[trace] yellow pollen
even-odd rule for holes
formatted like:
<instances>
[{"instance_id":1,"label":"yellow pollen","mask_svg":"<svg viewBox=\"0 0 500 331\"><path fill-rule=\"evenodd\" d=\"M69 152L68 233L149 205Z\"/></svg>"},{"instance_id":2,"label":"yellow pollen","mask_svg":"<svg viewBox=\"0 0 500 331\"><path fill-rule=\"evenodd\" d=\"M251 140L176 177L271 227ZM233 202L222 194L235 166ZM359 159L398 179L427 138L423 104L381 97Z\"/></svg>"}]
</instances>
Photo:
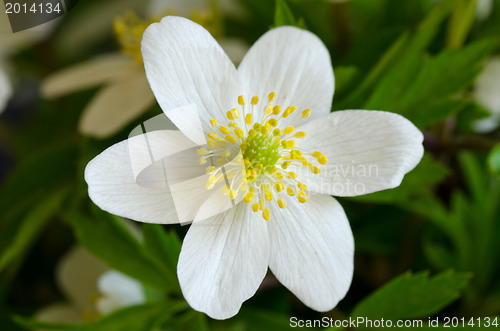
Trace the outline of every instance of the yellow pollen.
<instances>
[{"instance_id":1,"label":"yellow pollen","mask_svg":"<svg viewBox=\"0 0 500 331\"><path fill-rule=\"evenodd\" d=\"M249 203L253 200L254 195L250 193L247 193L244 197L244 202L248 204Z\"/></svg>"},{"instance_id":2,"label":"yellow pollen","mask_svg":"<svg viewBox=\"0 0 500 331\"><path fill-rule=\"evenodd\" d=\"M273 107L272 105L268 105L265 111L265 114L268 115L272 112L273 108Z\"/></svg>"},{"instance_id":3,"label":"yellow pollen","mask_svg":"<svg viewBox=\"0 0 500 331\"><path fill-rule=\"evenodd\" d=\"M283 191L284 187L284 185L280 182L275 182L274 185L275 190L279 193L279 192Z\"/></svg>"},{"instance_id":4,"label":"yellow pollen","mask_svg":"<svg viewBox=\"0 0 500 331\"><path fill-rule=\"evenodd\" d=\"M268 96L268 102L270 102L274 101L276 97L276 93L275 92L271 92Z\"/></svg>"},{"instance_id":5,"label":"yellow pollen","mask_svg":"<svg viewBox=\"0 0 500 331\"><path fill-rule=\"evenodd\" d=\"M297 198L300 203L304 203L307 202L308 199L306 193L304 191L300 191L297 197Z\"/></svg>"},{"instance_id":6,"label":"yellow pollen","mask_svg":"<svg viewBox=\"0 0 500 331\"><path fill-rule=\"evenodd\" d=\"M232 200L233 199L237 196L237 191L231 190L229 190L229 196Z\"/></svg>"},{"instance_id":7,"label":"yellow pollen","mask_svg":"<svg viewBox=\"0 0 500 331\"><path fill-rule=\"evenodd\" d=\"M302 118L308 118L310 116L311 110L309 109L305 109L302 113Z\"/></svg>"},{"instance_id":8,"label":"yellow pollen","mask_svg":"<svg viewBox=\"0 0 500 331\"><path fill-rule=\"evenodd\" d=\"M224 126L220 126L219 128L220 132L226 135L230 133L231 132L228 128Z\"/></svg>"},{"instance_id":9,"label":"yellow pollen","mask_svg":"<svg viewBox=\"0 0 500 331\"><path fill-rule=\"evenodd\" d=\"M297 174L294 172L290 172L292 171L288 172L288 174L290 177L295 179L296 177L297 179Z\"/></svg>"},{"instance_id":10,"label":"yellow pollen","mask_svg":"<svg viewBox=\"0 0 500 331\"><path fill-rule=\"evenodd\" d=\"M215 140L220 139L219 135L218 134L214 132L210 132L208 135L209 138L210 136L210 138Z\"/></svg>"},{"instance_id":11,"label":"yellow pollen","mask_svg":"<svg viewBox=\"0 0 500 331\"><path fill-rule=\"evenodd\" d=\"M294 196L295 194L294 190L290 187L287 187L286 191L289 196Z\"/></svg>"},{"instance_id":12,"label":"yellow pollen","mask_svg":"<svg viewBox=\"0 0 500 331\"><path fill-rule=\"evenodd\" d=\"M245 105L245 100L243 96L241 94L238 98L238 104L242 106Z\"/></svg>"},{"instance_id":13,"label":"yellow pollen","mask_svg":"<svg viewBox=\"0 0 500 331\"><path fill-rule=\"evenodd\" d=\"M252 114L246 114L245 118L245 122L247 125L251 125L252 123Z\"/></svg>"},{"instance_id":14,"label":"yellow pollen","mask_svg":"<svg viewBox=\"0 0 500 331\"><path fill-rule=\"evenodd\" d=\"M306 135L306 133L302 131L298 132L297 132L294 136L300 139L305 137Z\"/></svg>"},{"instance_id":15,"label":"yellow pollen","mask_svg":"<svg viewBox=\"0 0 500 331\"><path fill-rule=\"evenodd\" d=\"M236 139L235 137L231 135L227 135L224 139L229 142L234 144L235 142L236 144Z\"/></svg>"},{"instance_id":16,"label":"yellow pollen","mask_svg":"<svg viewBox=\"0 0 500 331\"><path fill-rule=\"evenodd\" d=\"M231 121L235 119L234 115L232 111L227 111L226 116L230 121L231 119Z\"/></svg>"},{"instance_id":17,"label":"yellow pollen","mask_svg":"<svg viewBox=\"0 0 500 331\"><path fill-rule=\"evenodd\" d=\"M281 136L282 133L280 129L277 128L273 130L273 136L277 137Z\"/></svg>"},{"instance_id":18,"label":"yellow pollen","mask_svg":"<svg viewBox=\"0 0 500 331\"><path fill-rule=\"evenodd\" d=\"M244 134L241 128L237 127L234 131L234 132L238 138L242 139L244 135Z\"/></svg>"},{"instance_id":19,"label":"yellow pollen","mask_svg":"<svg viewBox=\"0 0 500 331\"><path fill-rule=\"evenodd\" d=\"M252 206L252 210L255 212L257 212L259 209L259 205L258 203L254 203Z\"/></svg>"},{"instance_id":20,"label":"yellow pollen","mask_svg":"<svg viewBox=\"0 0 500 331\"><path fill-rule=\"evenodd\" d=\"M275 105L277 106L274 106L272 111L273 115L278 115L281 111L281 107L279 105Z\"/></svg>"},{"instance_id":21,"label":"yellow pollen","mask_svg":"<svg viewBox=\"0 0 500 331\"><path fill-rule=\"evenodd\" d=\"M206 163L206 158L204 157L200 157L198 160L199 164L202 165Z\"/></svg>"},{"instance_id":22,"label":"yellow pollen","mask_svg":"<svg viewBox=\"0 0 500 331\"><path fill-rule=\"evenodd\" d=\"M286 128L283 130L284 135L285 134L289 134L293 132L294 131L294 127L291 126Z\"/></svg>"},{"instance_id":23,"label":"yellow pollen","mask_svg":"<svg viewBox=\"0 0 500 331\"><path fill-rule=\"evenodd\" d=\"M321 169L317 167L313 166L312 165L311 170L314 174L318 174L321 173Z\"/></svg>"},{"instance_id":24,"label":"yellow pollen","mask_svg":"<svg viewBox=\"0 0 500 331\"><path fill-rule=\"evenodd\" d=\"M274 119L270 119L269 122L269 123L272 127L276 127L278 124L278 120L277 120L273 118Z\"/></svg>"},{"instance_id":25,"label":"yellow pollen","mask_svg":"<svg viewBox=\"0 0 500 331\"><path fill-rule=\"evenodd\" d=\"M288 140L287 143L287 147L295 147L295 141L293 140Z\"/></svg>"},{"instance_id":26,"label":"yellow pollen","mask_svg":"<svg viewBox=\"0 0 500 331\"><path fill-rule=\"evenodd\" d=\"M282 163L281 167L282 169L286 169L290 166L291 162L290 161L286 161Z\"/></svg>"},{"instance_id":27,"label":"yellow pollen","mask_svg":"<svg viewBox=\"0 0 500 331\"><path fill-rule=\"evenodd\" d=\"M207 149L201 148L202 149L198 149L196 153L199 155L207 155L209 153Z\"/></svg>"},{"instance_id":28,"label":"yellow pollen","mask_svg":"<svg viewBox=\"0 0 500 331\"><path fill-rule=\"evenodd\" d=\"M215 171L215 167L211 166L206 168L206 173L209 174L214 172Z\"/></svg>"},{"instance_id":29,"label":"yellow pollen","mask_svg":"<svg viewBox=\"0 0 500 331\"><path fill-rule=\"evenodd\" d=\"M300 182L298 182L297 185L300 190L305 191L307 188L308 187L304 184Z\"/></svg>"},{"instance_id":30,"label":"yellow pollen","mask_svg":"<svg viewBox=\"0 0 500 331\"><path fill-rule=\"evenodd\" d=\"M147 27L152 23L159 22L159 19L147 20L142 20L132 11L125 12L125 14L114 19L113 23L113 27L116 38L121 47L121 51L125 54L131 55L139 64L143 62L141 50L141 43L143 34Z\"/></svg>"},{"instance_id":31,"label":"yellow pollen","mask_svg":"<svg viewBox=\"0 0 500 331\"><path fill-rule=\"evenodd\" d=\"M262 213L263 218L267 221L271 220L270 219L270 212L269 208L264 208L263 212Z\"/></svg>"},{"instance_id":32,"label":"yellow pollen","mask_svg":"<svg viewBox=\"0 0 500 331\"><path fill-rule=\"evenodd\" d=\"M253 105L257 105L259 101L259 97L258 96L254 96L251 100L251 104Z\"/></svg>"},{"instance_id":33,"label":"yellow pollen","mask_svg":"<svg viewBox=\"0 0 500 331\"><path fill-rule=\"evenodd\" d=\"M322 155L317 158L318 163L323 164L321 165L325 165L328 161L327 157L324 155Z\"/></svg>"},{"instance_id":34,"label":"yellow pollen","mask_svg":"<svg viewBox=\"0 0 500 331\"><path fill-rule=\"evenodd\" d=\"M278 198L277 202L280 208L285 209L287 206L286 202L283 198L279 197L281 198Z\"/></svg>"},{"instance_id":35,"label":"yellow pollen","mask_svg":"<svg viewBox=\"0 0 500 331\"><path fill-rule=\"evenodd\" d=\"M213 120L210 120L211 125L214 127L215 127L219 124L218 123L216 119L211 119Z\"/></svg>"}]
</instances>

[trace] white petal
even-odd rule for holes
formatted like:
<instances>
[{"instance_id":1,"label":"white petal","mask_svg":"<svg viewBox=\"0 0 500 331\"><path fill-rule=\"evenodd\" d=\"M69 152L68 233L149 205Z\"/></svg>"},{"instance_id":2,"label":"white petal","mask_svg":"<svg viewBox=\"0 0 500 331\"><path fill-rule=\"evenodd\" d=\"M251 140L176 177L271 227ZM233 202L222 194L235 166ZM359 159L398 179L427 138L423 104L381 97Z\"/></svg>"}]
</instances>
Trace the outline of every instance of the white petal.
<instances>
[{"instance_id":1,"label":"white petal","mask_svg":"<svg viewBox=\"0 0 500 331\"><path fill-rule=\"evenodd\" d=\"M143 222L154 223L176 223L178 220L166 178L162 177L155 179L165 184L152 187L142 186L137 183L137 174L141 169L137 169L138 166L147 166L159 159L186 149L194 147L192 143L179 131L165 131L150 132L144 135L137 136L113 145L89 162L85 170L85 179L89 187L89 196L95 204L104 210L116 215ZM152 149L153 153L148 152Z\"/></svg>"},{"instance_id":2,"label":"white petal","mask_svg":"<svg viewBox=\"0 0 500 331\"><path fill-rule=\"evenodd\" d=\"M476 80L474 88L474 96L479 103L493 114L500 114L500 93L498 92L500 89L500 56L490 58L486 63L483 70Z\"/></svg>"},{"instance_id":3,"label":"white petal","mask_svg":"<svg viewBox=\"0 0 500 331\"><path fill-rule=\"evenodd\" d=\"M61 259L56 269L57 281L63 292L80 311L89 310L93 308L93 303L92 299L98 294L97 281L100 275L109 269L105 264L96 258L80 246L75 246Z\"/></svg>"},{"instance_id":4,"label":"white petal","mask_svg":"<svg viewBox=\"0 0 500 331\"><path fill-rule=\"evenodd\" d=\"M332 113L325 117L307 123L296 130L306 131L307 136L296 145L301 148L312 151L319 151L329 158L326 166L321 166L321 174L313 174L305 169L300 170L300 178L307 185L310 192L314 192L339 196L355 196L396 187L400 184L405 174L413 169L420 161L423 155L423 135L410 121L397 114L378 111L349 110Z\"/></svg>"},{"instance_id":5,"label":"white petal","mask_svg":"<svg viewBox=\"0 0 500 331\"><path fill-rule=\"evenodd\" d=\"M178 275L183 295L192 308L205 313L214 319L225 319L235 315L239 310L242 302L253 296L266 273L268 264L269 248L267 225L260 215L252 212L244 202L224 213L202 222L193 223L184 239L178 265Z\"/></svg>"},{"instance_id":6,"label":"white petal","mask_svg":"<svg viewBox=\"0 0 500 331\"><path fill-rule=\"evenodd\" d=\"M170 16L163 18L161 22L150 25L144 33L142 43L142 51L147 77L156 98L165 113L170 117L170 110L192 104L196 105L202 124L208 126L210 119L224 117L227 111L237 105L237 98L241 91L235 67L222 49L213 38L203 27L184 18Z\"/></svg>"},{"instance_id":7,"label":"white petal","mask_svg":"<svg viewBox=\"0 0 500 331\"><path fill-rule=\"evenodd\" d=\"M239 66L238 72L245 85L245 89L248 99L257 94L261 99L261 103L267 102L267 96L271 91L277 94L275 104L279 104L282 108L293 105L297 106L297 111L282 122L285 124L298 117L304 109L311 109L311 118L322 116L330 112L334 89L334 77L329 52L320 39L310 32L290 26L272 29L261 37L251 48Z\"/></svg>"},{"instance_id":8,"label":"white petal","mask_svg":"<svg viewBox=\"0 0 500 331\"><path fill-rule=\"evenodd\" d=\"M105 82L116 80L120 79L124 73L128 73L132 70L136 70L132 61L129 57L119 54L113 54L96 58L86 62L62 70L51 75L44 80L41 86L41 90L43 95L49 98L57 97L96 86Z\"/></svg>"},{"instance_id":9,"label":"white petal","mask_svg":"<svg viewBox=\"0 0 500 331\"><path fill-rule=\"evenodd\" d=\"M96 95L85 109L79 123L79 130L82 134L99 138L105 138L117 132L154 104L154 96L142 70L137 70L129 76L124 77L123 81L119 82L114 82L100 91Z\"/></svg>"},{"instance_id":10,"label":"white petal","mask_svg":"<svg viewBox=\"0 0 500 331\"><path fill-rule=\"evenodd\" d=\"M101 276L98 281L98 286L100 293L104 295L97 300L96 307L99 312L105 315L117 310L128 306L140 304L145 302L145 295L141 284L136 280L132 278L114 270L110 270Z\"/></svg>"},{"instance_id":11,"label":"white petal","mask_svg":"<svg viewBox=\"0 0 500 331\"><path fill-rule=\"evenodd\" d=\"M286 209L279 209L275 203L269 204L271 211L271 219L269 223L269 234L271 242L271 254L269 266L275 277L292 292L305 304L311 308L320 311L327 311L333 309L342 298L346 295L351 283L353 272L354 239L347 218L340 204L333 197L322 195L311 195L310 199L304 204L300 204L295 200L288 200L288 205Z\"/></svg>"},{"instance_id":12,"label":"white petal","mask_svg":"<svg viewBox=\"0 0 500 331\"><path fill-rule=\"evenodd\" d=\"M9 79L6 74L0 66L0 113L3 111L6 106L8 101L10 98L12 94L12 87Z\"/></svg>"}]
</instances>

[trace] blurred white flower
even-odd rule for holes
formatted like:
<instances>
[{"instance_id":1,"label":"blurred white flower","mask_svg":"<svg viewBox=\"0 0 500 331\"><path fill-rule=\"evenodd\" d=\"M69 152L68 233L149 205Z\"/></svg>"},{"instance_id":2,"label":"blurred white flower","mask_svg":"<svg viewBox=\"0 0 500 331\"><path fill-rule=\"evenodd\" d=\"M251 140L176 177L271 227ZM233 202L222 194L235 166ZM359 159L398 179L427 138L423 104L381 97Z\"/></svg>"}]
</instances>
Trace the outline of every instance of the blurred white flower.
<instances>
[{"instance_id":1,"label":"blurred white flower","mask_svg":"<svg viewBox=\"0 0 500 331\"><path fill-rule=\"evenodd\" d=\"M47 322L72 323L93 320L119 309L129 306L144 303L145 298L141 284L135 280L127 276L109 268L81 247L75 246L61 260L56 270L57 282L61 290L68 300L68 303L58 303L40 309L35 315L36 319Z\"/></svg>"},{"instance_id":2,"label":"blurred white flower","mask_svg":"<svg viewBox=\"0 0 500 331\"><path fill-rule=\"evenodd\" d=\"M483 107L490 112L491 116L477 121L473 123L473 129L477 132L481 132L485 133L494 130L500 123L500 56L494 56L486 61L483 70L474 83L473 95L476 101Z\"/></svg>"},{"instance_id":3,"label":"blurred white flower","mask_svg":"<svg viewBox=\"0 0 500 331\"><path fill-rule=\"evenodd\" d=\"M116 36L122 48L122 53L112 54L96 58L56 73L48 77L42 85L42 93L50 99L80 90L102 85L102 89L93 98L85 108L79 122L79 130L82 134L99 138L105 138L117 132L148 109L154 104L154 96L145 77L140 47L143 32L150 23L157 21L166 12L179 12L184 15L193 17L202 24L213 29L214 34L218 34L214 27L214 18L207 5L207 0L154 0L149 2L149 20L141 20L132 12L128 12L124 15L115 19L114 26ZM234 61L239 61L247 49L246 44L239 40L228 39L226 43L233 56Z\"/></svg>"},{"instance_id":4,"label":"blurred white flower","mask_svg":"<svg viewBox=\"0 0 500 331\"><path fill-rule=\"evenodd\" d=\"M46 23L37 27L14 33L11 30L9 19L4 9L0 13L0 114L4 110L13 92L12 85L9 75L8 58L14 54L19 50L46 37L53 27L55 23L53 22Z\"/></svg>"},{"instance_id":5,"label":"blurred white flower","mask_svg":"<svg viewBox=\"0 0 500 331\"><path fill-rule=\"evenodd\" d=\"M5 109L6 105L12 94L12 87L9 79L6 72L4 71L2 66L0 64L0 114Z\"/></svg>"},{"instance_id":6,"label":"blurred white flower","mask_svg":"<svg viewBox=\"0 0 500 331\"><path fill-rule=\"evenodd\" d=\"M193 308L217 319L229 318L238 312L242 303L255 294L269 267L277 278L305 304L318 311L329 311L346 295L352 279L354 243L348 220L340 204L330 195L349 196L369 193L398 186L406 173L415 167L423 156L422 134L414 125L400 115L377 111L348 110L330 113L334 87L334 79L330 56L324 44L312 33L293 27L280 27L267 32L254 44L237 69L209 33L199 25L183 18L170 16L148 27L143 38L142 49L147 77L158 102L167 116L181 131L152 131L112 146L92 160L86 167L85 178L89 186L89 197L103 210L138 221L164 224L178 222L182 211L195 218L184 240L178 263L178 276L184 297ZM164 157L193 149L195 168L186 160L172 165L189 184L181 187L182 197L172 195L176 177L146 176L144 184L137 182L131 157L138 157L144 165L157 153ZM207 148L198 148L199 132L194 124L200 122L209 139ZM149 146L135 156L133 148L145 140ZM199 118L190 116L187 105L197 108ZM218 214L225 198L230 201L228 209ZM233 170L225 166L238 161L243 165ZM362 174L352 171L352 167L374 171ZM186 210L179 210L179 202Z\"/></svg>"},{"instance_id":7,"label":"blurred white flower","mask_svg":"<svg viewBox=\"0 0 500 331\"><path fill-rule=\"evenodd\" d=\"M476 0L476 14L475 16L478 21L483 21L487 19L491 15L493 8L493 0Z\"/></svg>"}]
</instances>

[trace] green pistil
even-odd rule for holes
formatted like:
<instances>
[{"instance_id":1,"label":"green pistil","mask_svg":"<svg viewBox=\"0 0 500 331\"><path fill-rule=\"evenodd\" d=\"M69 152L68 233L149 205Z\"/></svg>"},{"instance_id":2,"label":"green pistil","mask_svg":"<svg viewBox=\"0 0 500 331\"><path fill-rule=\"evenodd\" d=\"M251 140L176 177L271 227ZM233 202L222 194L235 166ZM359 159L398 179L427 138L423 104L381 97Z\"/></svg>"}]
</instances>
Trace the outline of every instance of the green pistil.
<instances>
[{"instance_id":1,"label":"green pistil","mask_svg":"<svg viewBox=\"0 0 500 331\"><path fill-rule=\"evenodd\" d=\"M261 133L257 133L251 138L249 137L245 140L247 147L242 157L250 162L249 170L255 168L258 164L262 164L263 168L274 166L280 158L279 152L280 144L280 138L275 137L271 134L263 135Z\"/></svg>"}]
</instances>

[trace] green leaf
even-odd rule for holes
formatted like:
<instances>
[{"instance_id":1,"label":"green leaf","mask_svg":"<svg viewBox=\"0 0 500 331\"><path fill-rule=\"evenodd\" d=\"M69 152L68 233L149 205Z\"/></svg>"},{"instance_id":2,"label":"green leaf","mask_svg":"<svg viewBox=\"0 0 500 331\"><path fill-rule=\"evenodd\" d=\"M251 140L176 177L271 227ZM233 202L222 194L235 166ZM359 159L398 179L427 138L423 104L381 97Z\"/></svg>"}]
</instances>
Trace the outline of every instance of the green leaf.
<instances>
[{"instance_id":1,"label":"green leaf","mask_svg":"<svg viewBox=\"0 0 500 331\"><path fill-rule=\"evenodd\" d=\"M107 263L110 267L128 275L152 287L159 289L177 292L177 284L167 280L167 276L162 268L157 266L156 261L152 259L145 249L138 241L125 227L119 218L104 212L98 212L96 218L90 218L84 215L74 214L68 216L68 219L75 230L79 242L95 255Z\"/></svg>"},{"instance_id":2,"label":"green leaf","mask_svg":"<svg viewBox=\"0 0 500 331\"><path fill-rule=\"evenodd\" d=\"M456 93L471 85L477 75L482 69L482 61L496 48L496 43L492 39L474 43L463 49L450 50L442 52L437 56L432 58L418 53L403 58L393 67L381 81L364 106L367 109L383 109L401 114L422 128L437 122L462 109L467 105L464 101L454 99Z\"/></svg>"},{"instance_id":3,"label":"green leaf","mask_svg":"<svg viewBox=\"0 0 500 331\"><path fill-rule=\"evenodd\" d=\"M339 94L340 95L344 95L350 90L354 87L359 78L360 73L358 68L354 66L340 66L335 68L334 67L335 81L335 93L337 98Z\"/></svg>"},{"instance_id":4,"label":"green leaf","mask_svg":"<svg viewBox=\"0 0 500 331\"><path fill-rule=\"evenodd\" d=\"M144 247L149 256L156 261L157 265L162 267L166 275L171 283L177 283L177 275L176 271L177 267L178 257L180 253L182 243L179 239L176 233L172 231L168 233L158 224L143 224L142 227L144 239Z\"/></svg>"},{"instance_id":5,"label":"green leaf","mask_svg":"<svg viewBox=\"0 0 500 331\"><path fill-rule=\"evenodd\" d=\"M13 319L17 324L30 330L34 329L41 330L68 330L91 331L126 331L149 330L157 330L160 323L173 314L186 308L187 304L183 302L179 303L174 303L163 302L159 303L153 303L128 307L117 311L94 322L82 324L72 324L52 323L42 322L20 316L14 316Z\"/></svg>"},{"instance_id":6,"label":"green leaf","mask_svg":"<svg viewBox=\"0 0 500 331\"><path fill-rule=\"evenodd\" d=\"M66 190L60 190L54 194L50 195L45 199L40 201L37 205L33 206L24 219L20 220L19 219L20 225L16 232L11 234L11 241L1 253L0 256L0 272L4 270L13 262L14 262L27 252L29 248L40 234L41 231L45 224L49 221L51 216L59 210L63 199L67 192Z\"/></svg>"},{"instance_id":7,"label":"green leaf","mask_svg":"<svg viewBox=\"0 0 500 331\"><path fill-rule=\"evenodd\" d=\"M488 165L490 172L494 175L498 177L500 177L500 144L497 144L490 152L488 158Z\"/></svg>"},{"instance_id":8,"label":"green leaf","mask_svg":"<svg viewBox=\"0 0 500 331\"><path fill-rule=\"evenodd\" d=\"M459 297L459 291L464 289L470 281L470 275L466 273L456 273L452 271L445 271L436 276L429 278L428 274L423 272L413 275L410 273L406 273L393 280L366 298L356 306L352 314L353 317L379 318L394 319L421 318L438 312Z\"/></svg>"},{"instance_id":9,"label":"green leaf","mask_svg":"<svg viewBox=\"0 0 500 331\"><path fill-rule=\"evenodd\" d=\"M435 7L421 22L413 33L405 32L397 39L393 43L379 60L359 86L340 104L336 106L336 109L343 109L361 106L360 100L365 100L369 96L369 92L386 73L393 68L395 64L399 63L407 57L414 54L418 54L425 50L438 33L441 24L450 12L454 4L454 0L445 0Z\"/></svg>"},{"instance_id":10,"label":"green leaf","mask_svg":"<svg viewBox=\"0 0 500 331\"><path fill-rule=\"evenodd\" d=\"M297 23L293 14L291 10L287 4L285 0L276 0L275 4L275 8L274 25L276 27L287 25L295 26Z\"/></svg>"}]
</instances>

